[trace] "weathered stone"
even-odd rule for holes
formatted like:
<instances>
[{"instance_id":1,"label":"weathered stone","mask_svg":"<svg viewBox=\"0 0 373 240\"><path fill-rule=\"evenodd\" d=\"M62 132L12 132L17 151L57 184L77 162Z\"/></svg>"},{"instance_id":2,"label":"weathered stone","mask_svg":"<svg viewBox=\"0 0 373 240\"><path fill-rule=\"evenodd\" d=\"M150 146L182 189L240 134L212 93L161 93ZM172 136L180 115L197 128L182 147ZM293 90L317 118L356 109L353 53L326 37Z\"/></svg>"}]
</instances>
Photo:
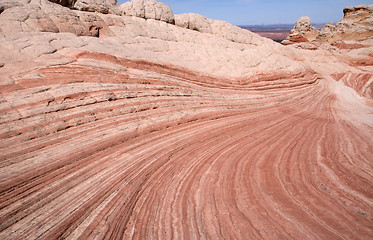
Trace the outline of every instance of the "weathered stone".
<instances>
[{"instance_id":1,"label":"weathered stone","mask_svg":"<svg viewBox=\"0 0 373 240\"><path fill-rule=\"evenodd\" d=\"M159 20L75 10L44 0L34 0L29 4L8 7L0 16L0 239L306 239L371 239L373 148L373 39L343 41L325 48L317 41L294 44L313 51L284 46L227 23L197 16L198 21L188 18L176 26ZM193 21L198 31L193 31Z\"/></svg>"},{"instance_id":2,"label":"weathered stone","mask_svg":"<svg viewBox=\"0 0 373 240\"><path fill-rule=\"evenodd\" d=\"M73 8L75 3L78 0L48 0L54 3L56 3L66 7Z\"/></svg>"},{"instance_id":3,"label":"weathered stone","mask_svg":"<svg viewBox=\"0 0 373 240\"><path fill-rule=\"evenodd\" d=\"M6 9L19 6L24 6L26 4L30 3L31 0L0 0L0 13Z\"/></svg>"},{"instance_id":4,"label":"weathered stone","mask_svg":"<svg viewBox=\"0 0 373 240\"><path fill-rule=\"evenodd\" d=\"M283 41L283 44L288 45L294 43L308 42L312 41L316 39L319 33L317 29L316 29L312 26L310 18L306 16L305 16L298 19L286 40Z\"/></svg>"},{"instance_id":5,"label":"weathered stone","mask_svg":"<svg viewBox=\"0 0 373 240\"><path fill-rule=\"evenodd\" d=\"M212 33L212 30L211 25L213 21L212 19L209 19L201 15L192 13L187 13L185 14L175 15L175 25L178 26L189 29L202 32L205 33Z\"/></svg>"},{"instance_id":6,"label":"weathered stone","mask_svg":"<svg viewBox=\"0 0 373 240\"><path fill-rule=\"evenodd\" d=\"M227 22L218 20L209 19L199 14L188 13L186 14L175 15L175 25L203 33L210 33L224 38L230 41L240 43L257 45L266 44L272 45L274 42L265 38L258 38L256 34L233 25Z\"/></svg>"},{"instance_id":7,"label":"weathered stone","mask_svg":"<svg viewBox=\"0 0 373 240\"><path fill-rule=\"evenodd\" d=\"M104 13L108 13L112 14L121 15L121 12L119 3L115 0L76 0L74 7L75 8L82 11L95 12Z\"/></svg>"},{"instance_id":8,"label":"weathered stone","mask_svg":"<svg viewBox=\"0 0 373 240\"><path fill-rule=\"evenodd\" d=\"M158 2L154 0L134 0L123 3L121 6L124 15L133 16L148 19L153 19L163 21L172 24L176 23L175 22L174 15L171 9L166 5L160 2Z\"/></svg>"},{"instance_id":9,"label":"weathered stone","mask_svg":"<svg viewBox=\"0 0 373 240\"><path fill-rule=\"evenodd\" d=\"M303 17L298 20L286 40L281 43L288 45L301 42L311 42L313 41L328 42L332 44L339 41L350 40L363 40L373 38L373 5L360 5L355 7L347 7L343 10L344 18L334 26L332 23L327 24L319 31L313 28L308 17Z\"/></svg>"}]
</instances>

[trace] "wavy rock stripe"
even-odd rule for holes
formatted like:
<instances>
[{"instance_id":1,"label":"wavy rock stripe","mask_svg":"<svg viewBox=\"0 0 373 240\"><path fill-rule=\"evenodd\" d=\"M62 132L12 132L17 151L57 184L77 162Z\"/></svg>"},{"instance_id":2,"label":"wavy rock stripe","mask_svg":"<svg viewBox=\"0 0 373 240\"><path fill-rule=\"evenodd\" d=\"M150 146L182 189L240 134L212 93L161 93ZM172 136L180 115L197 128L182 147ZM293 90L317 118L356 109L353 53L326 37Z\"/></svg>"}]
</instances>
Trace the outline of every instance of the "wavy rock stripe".
<instances>
[{"instance_id":1,"label":"wavy rock stripe","mask_svg":"<svg viewBox=\"0 0 373 240\"><path fill-rule=\"evenodd\" d=\"M361 103L357 94L340 82L321 78L312 72L289 76L280 73L259 77L254 81L247 79L218 79L171 66L118 58L101 54L83 53L76 56L76 61L64 65L43 67L12 76L15 81L13 85L1 86L0 153L0 239L368 239L373 238L373 168L373 133L372 108Z\"/></svg>"}]
</instances>

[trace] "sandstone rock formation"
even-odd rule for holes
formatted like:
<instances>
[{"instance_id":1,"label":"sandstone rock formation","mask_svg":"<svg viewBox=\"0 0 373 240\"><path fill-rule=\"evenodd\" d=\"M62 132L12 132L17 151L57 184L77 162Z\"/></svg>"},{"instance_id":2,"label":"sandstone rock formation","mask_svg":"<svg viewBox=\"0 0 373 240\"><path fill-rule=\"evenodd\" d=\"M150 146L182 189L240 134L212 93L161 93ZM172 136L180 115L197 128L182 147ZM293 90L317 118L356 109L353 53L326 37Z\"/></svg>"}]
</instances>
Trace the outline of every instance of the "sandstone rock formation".
<instances>
[{"instance_id":1,"label":"sandstone rock formation","mask_svg":"<svg viewBox=\"0 0 373 240\"><path fill-rule=\"evenodd\" d=\"M121 15L121 12L119 4L116 0L48 0L50 1L72 9L77 9L83 11L94 12L105 13L105 14L109 13L114 14Z\"/></svg>"},{"instance_id":2,"label":"sandstone rock formation","mask_svg":"<svg viewBox=\"0 0 373 240\"><path fill-rule=\"evenodd\" d=\"M373 40L349 41L332 51L321 48L311 51L284 46L224 22L201 18L212 28L192 29L180 23L176 16L176 26L159 20L73 10L46 0L0 4L4 9L0 15L0 239L372 239L373 145Z\"/></svg>"},{"instance_id":3,"label":"sandstone rock formation","mask_svg":"<svg viewBox=\"0 0 373 240\"><path fill-rule=\"evenodd\" d=\"M124 15L133 16L148 19L153 19L162 21L173 24L175 22L174 15L171 9L166 5L162 3L155 0L134 0L123 3L121 6Z\"/></svg>"},{"instance_id":4,"label":"sandstone rock formation","mask_svg":"<svg viewBox=\"0 0 373 240\"><path fill-rule=\"evenodd\" d=\"M52 32L56 33L63 32L67 32L75 34L79 36L99 36L99 30L102 29L102 34L110 31L107 25L101 17L104 16L86 12L78 11L72 11L65 7L43 0L39 3L31 2L22 6L18 6L4 10L0 16L0 21L7 23L5 24L1 24L0 29L1 33L6 36L11 36L24 33L25 32L29 33L36 32Z\"/></svg>"},{"instance_id":5,"label":"sandstone rock formation","mask_svg":"<svg viewBox=\"0 0 373 240\"><path fill-rule=\"evenodd\" d=\"M306 43L316 40L317 37L319 33L318 30L311 25L311 20L309 17L305 16L298 19L293 28L287 38L287 39L282 42L285 46L286 45L297 43ZM303 44L302 46L306 46L307 45Z\"/></svg>"},{"instance_id":6,"label":"sandstone rock formation","mask_svg":"<svg viewBox=\"0 0 373 240\"><path fill-rule=\"evenodd\" d=\"M373 5L358 5L360 6L346 8L343 10L344 14L344 18L340 22L336 24L336 33L333 35L337 35L336 40L363 40L369 38L373 38Z\"/></svg>"},{"instance_id":7,"label":"sandstone rock formation","mask_svg":"<svg viewBox=\"0 0 373 240\"><path fill-rule=\"evenodd\" d=\"M189 13L184 14L175 15L175 25L203 33L208 33L213 34L234 42L246 44L260 45L264 42L270 45L273 42L267 39L259 38L258 39L258 35L235 26L224 21L209 19L199 14Z\"/></svg>"},{"instance_id":8,"label":"sandstone rock formation","mask_svg":"<svg viewBox=\"0 0 373 240\"><path fill-rule=\"evenodd\" d=\"M78 0L48 0L54 3L60 4L61 5L72 9L77 1Z\"/></svg>"},{"instance_id":9,"label":"sandstone rock formation","mask_svg":"<svg viewBox=\"0 0 373 240\"><path fill-rule=\"evenodd\" d=\"M343 10L344 14L344 18L334 26L332 23L327 24L319 31L312 27L310 19L307 17L301 17L296 23L294 27L291 31L287 39L282 42L284 45L294 44L299 47L306 48L316 49L321 43L325 42L333 44L338 44L342 41L350 41L348 40L359 41L369 39L373 39L373 5L361 5L354 7L348 7Z\"/></svg>"},{"instance_id":10,"label":"sandstone rock formation","mask_svg":"<svg viewBox=\"0 0 373 240\"><path fill-rule=\"evenodd\" d=\"M82 11L96 12L105 13L110 13L120 15L121 13L120 7L118 2L116 1L118 0L76 0L74 7L75 8Z\"/></svg>"},{"instance_id":11,"label":"sandstone rock formation","mask_svg":"<svg viewBox=\"0 0 373 240\"><path fill-rule=\"evenodd\" d=\"M190 13L187 13L183 14L175 15L175 25L185 28L205 33L213 33L212 28L211 26L214 20L210 19L207 18L199 14Z\"/></svg>"}]
</instances>

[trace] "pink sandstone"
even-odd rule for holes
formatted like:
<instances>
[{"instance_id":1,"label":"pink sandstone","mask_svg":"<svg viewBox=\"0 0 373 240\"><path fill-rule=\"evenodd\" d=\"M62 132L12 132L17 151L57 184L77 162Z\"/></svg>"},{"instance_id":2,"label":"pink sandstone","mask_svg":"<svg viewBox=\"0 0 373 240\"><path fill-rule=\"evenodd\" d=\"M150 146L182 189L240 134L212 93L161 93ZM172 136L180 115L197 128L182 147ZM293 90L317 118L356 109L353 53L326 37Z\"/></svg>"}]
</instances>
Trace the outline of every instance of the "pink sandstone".
<instances>
[{"instance_id":1,"label":"pink sandstone","mask_svg":"<svg viewBox=\"0 0 373 240\"><path fill-rule=\"evenodd\" d=\"M0 239L373 239L373 41L370 37L357 41L349 39L335 44L323 43L312 51L282 45L245 30L241 30L227 23L193 15L175 16L175 25L162 21L131 16L80 11L45 0L0 1L0 111ZM201 30L187 29L194 24Z\"/></svg>"}]
</instances>

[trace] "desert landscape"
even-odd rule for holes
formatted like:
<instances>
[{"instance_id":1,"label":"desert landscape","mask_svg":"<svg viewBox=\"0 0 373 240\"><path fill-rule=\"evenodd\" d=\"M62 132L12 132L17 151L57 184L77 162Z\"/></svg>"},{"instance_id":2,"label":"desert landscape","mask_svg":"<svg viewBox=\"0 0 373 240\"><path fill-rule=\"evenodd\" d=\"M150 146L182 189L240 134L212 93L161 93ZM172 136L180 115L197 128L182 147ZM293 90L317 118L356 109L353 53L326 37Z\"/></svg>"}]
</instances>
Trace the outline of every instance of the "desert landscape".
<instances>
[{"instance_id":1,"label":"desert landscape","mask_svg":"<svg viewBox=\"0 0 373 240\"><path fill-rule=\"evenodd\" d=\"M373 239L373 5L345 6L343 19L336 24L328 24L320 30L313 27L310 18L300 16L287 38L281 44L223 21L210 19L198 14L174 14L168 6L154 0L132 0L121 5L115 0L0 0L0 239L296 239Z\"/></svg>"}]
</instances>

